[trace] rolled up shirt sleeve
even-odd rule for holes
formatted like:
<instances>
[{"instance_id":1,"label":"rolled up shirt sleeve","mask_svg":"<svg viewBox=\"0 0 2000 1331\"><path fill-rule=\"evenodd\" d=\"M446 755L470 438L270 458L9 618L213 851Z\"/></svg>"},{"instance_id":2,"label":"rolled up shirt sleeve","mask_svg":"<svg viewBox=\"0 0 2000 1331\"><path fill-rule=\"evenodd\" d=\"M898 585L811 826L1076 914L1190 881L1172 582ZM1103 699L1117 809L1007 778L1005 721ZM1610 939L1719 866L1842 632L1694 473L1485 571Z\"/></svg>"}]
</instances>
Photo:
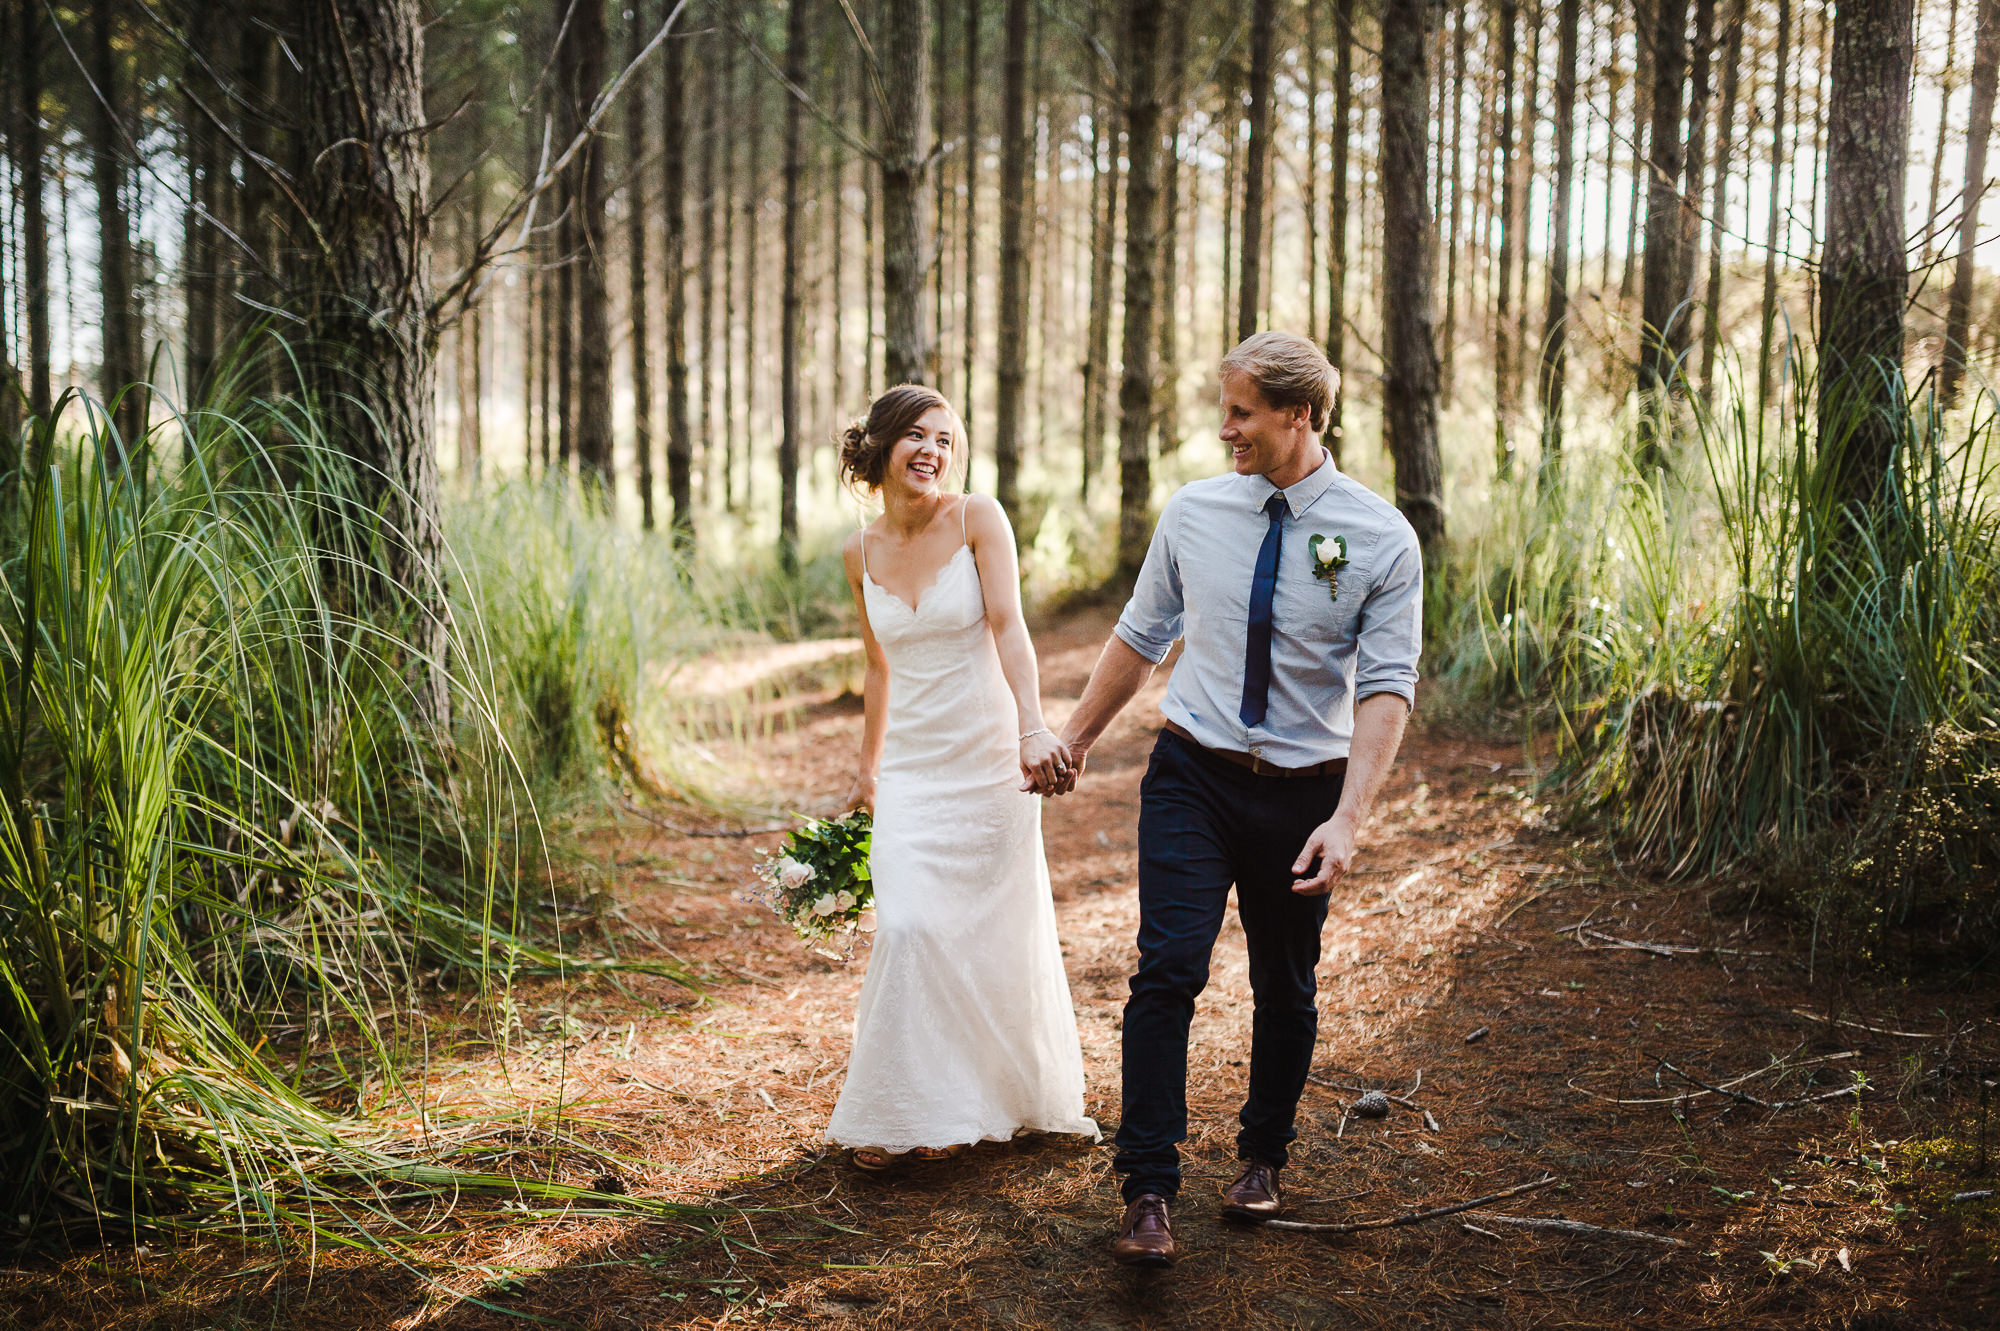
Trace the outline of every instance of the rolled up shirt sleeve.
<instances>
[{"instance_id":1,"label":"rolled up shirt sleeve","mask_svg":"<svg viewBox=\"0 0 2000 1331\"><path fill-rule=\"evenodd\" d=\"M1357 703L1378 693L1394 693L1413 707L1422 637L1423 562L1414 533L1404 526L1400 539L1360 609L1357 631L1357 660L1353 695Z\"/></svg>"},{"instance_id":2,"label":"rolled up shirt sleeve","mask_svg":"<svg viewBox=\"0 0 2000 1331\"><path fill-rule=\"evenodd\" d=\"M1173 546L1172 533L1180 507L1178 494L1166 507L1157 525L1133 592L1115 627L1115 634L1138 653L1157 664L1163 661L1183 631L1185 604L1183 589Z\"/></svg>"}]
</instances>

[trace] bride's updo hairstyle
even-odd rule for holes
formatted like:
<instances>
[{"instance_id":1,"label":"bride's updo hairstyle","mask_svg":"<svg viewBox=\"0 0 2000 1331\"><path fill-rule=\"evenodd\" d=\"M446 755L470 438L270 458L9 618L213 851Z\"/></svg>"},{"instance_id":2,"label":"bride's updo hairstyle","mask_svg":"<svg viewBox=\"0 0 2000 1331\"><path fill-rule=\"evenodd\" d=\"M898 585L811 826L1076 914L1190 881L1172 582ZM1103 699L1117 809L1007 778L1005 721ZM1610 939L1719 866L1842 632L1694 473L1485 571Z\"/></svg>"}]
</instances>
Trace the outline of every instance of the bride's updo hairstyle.
<instances>
[{"instance_id":1,"label":"bride's updo hairstyle","mask_svg":"<svg viewBox=\"0 0 2000 1331\"><path fill-rule=\"evenodd\" d=\"M965 453L962 422L945 396L924 385L906 383L886 390L874 399L866 416L854 419L843 431L840 444L839 474L843 482L871 494L882 485L892 451L912 425L931 409L942 407L953 417L952 453L947 475L958 470Z\"/></svg>"}]
</instances>

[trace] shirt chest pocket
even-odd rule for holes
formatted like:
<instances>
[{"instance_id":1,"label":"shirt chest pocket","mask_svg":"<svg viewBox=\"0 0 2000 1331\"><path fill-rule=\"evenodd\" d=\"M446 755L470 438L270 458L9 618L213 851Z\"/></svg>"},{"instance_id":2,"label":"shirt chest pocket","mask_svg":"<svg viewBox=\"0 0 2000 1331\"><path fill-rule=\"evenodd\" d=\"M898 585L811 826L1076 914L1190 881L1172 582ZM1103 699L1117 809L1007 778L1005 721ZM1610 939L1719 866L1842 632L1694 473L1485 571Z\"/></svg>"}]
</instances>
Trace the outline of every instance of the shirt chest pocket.
<instances>
[{"instance_id":1,"label":"shirt chest pocket","mask_svg":"<svg viewBox=\"0 0 2000 1331\"><path fill-rule=\"evenodd\" d=\"M1325 661L1351 658L1354 653L1361 607L1373 582L1376 562L1374 544L1358 545L1351 543L1348 563L1324 577L1316 568L1301 541L1301 558L1291 571L1294 576L1281 577L1281 596L1291 604L1278 606L1278 627L1294 638L1305 653Z\"/></svg>"}]
</instances>

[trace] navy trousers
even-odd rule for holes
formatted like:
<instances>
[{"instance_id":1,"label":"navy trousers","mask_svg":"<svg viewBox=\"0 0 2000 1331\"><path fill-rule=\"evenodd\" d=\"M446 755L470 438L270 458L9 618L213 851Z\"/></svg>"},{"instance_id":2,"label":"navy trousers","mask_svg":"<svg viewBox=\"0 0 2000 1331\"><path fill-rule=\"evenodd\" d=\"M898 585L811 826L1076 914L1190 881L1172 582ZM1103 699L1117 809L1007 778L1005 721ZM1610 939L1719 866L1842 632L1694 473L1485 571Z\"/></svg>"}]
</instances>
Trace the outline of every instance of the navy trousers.
<instances>
[{"instance_id":1,"label":"navy trousers","mask_svg":"<svg viewBox=\"0 0 2000 1331\"><path fill-rule=\"evenodd\" d=\"M1247 946L1254 1010L1249 1090L1238 1120L1237 1158L1283 1167L1294 1139L1296 1107L1310 1068L1317 1028L1316 971L1328 897L1294 894L1291 865L1313 829L1333 815L1341 794L1343 775L1291 779L1258 774L1226 762L1170 731L1160 733L1141 788L1139 831L1139 962L1124 1012L1122 1037L1123 1091L1115 1163L1127 1202L1145 1192L1176 1197L1181 1179L1178 1144L1187 1137L1186 1076L1189 1029L1233 883Z\"/></svg>"}]
</instances>

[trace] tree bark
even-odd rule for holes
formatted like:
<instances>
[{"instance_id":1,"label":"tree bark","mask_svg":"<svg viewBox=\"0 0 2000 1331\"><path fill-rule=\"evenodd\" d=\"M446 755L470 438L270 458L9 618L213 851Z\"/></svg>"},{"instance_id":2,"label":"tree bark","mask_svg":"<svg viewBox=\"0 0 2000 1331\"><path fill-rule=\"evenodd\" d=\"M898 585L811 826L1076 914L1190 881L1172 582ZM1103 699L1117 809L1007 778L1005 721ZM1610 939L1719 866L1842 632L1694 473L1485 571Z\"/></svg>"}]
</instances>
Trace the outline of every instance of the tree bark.
<instances>
[{"instance_id":1,"label":"tree bark","mask_svg":"<svg viewBox=\"0 0 2000 1331\"><path fill-rule=\"evenodd\" d=\"M1996 74L2000 74L2000 0L1980 0L1975 48L1959 243L1949 300L1939 392L1946 405L1956 403L1965 368L1965 346L1969 336L1979 212L1986 188L1986 156L1992 130L1996 92Z\"/></svg>"},{"instance_id":2,"label":"tree bark","mask_svg":"<svg viewBox=\"0 0 2000 1331\"><path fill-rule=\"evenodd\" d=\"M685 80L687 41L675 35L664 44L662 95L662 208L665 221L661 267L664 284L664 322L662 348L665 361L666 465L674 550L685 559L693 555L696 532L692 488L693 450L689 416L687 347L686 178L687 145Z\"/></svg>"},{"instance_id":3,"label":"tree bark","mask_svg":"<svg viewBox=\"0 0 2000 1331\"><path fill-rule=\"evenodd\" d=\"M1099 97L1093 100L1093 223L1090 271L1090 302L1084 382L1081 497L1087 503L1093 481L1102 470L1104 439L1108 426L1108 390L1114 247L1116 243L1119 175L1115 114L1111 103Z\"/></svg>"},{"instance_id":4,"label":"tree bark","mask_svg":"<svg viewBox=\"0 0 2000 1331\"><path fill-rule=\"evenodd\" d=\"M628 294L631 347L631 387L633 406L635 480L641 504L642 527L650 531L655 524L652 446L653 395L650 363L649 292L647 252L648 217L645 178L648 137L644 78L635 78L626 93L626 115ZM647 38L644 0L633 0L628 20L628 61L637 59ZM662 199L663 207L677 212L679 206L670 196Z\"/></svg>"},{"instance_id":5,"label":"tree bark","mask_svg":"<svg viewBox=\"0 0 2000 1331\"><path fill-rule=\"evenodd\" d=\"M410 616L402 632L418 654L410 666L420 716L441 731L450 725L449 652L451 618L432 434L437 336L431 317L429 170L424 124L422 24L417 0L344 0L302 7L299 55L303 68L304 197L319 237L306 256L306 365L330 440L353 458L356 493L348 521L377 531L385 561L377 591L392 590Z\"/></svg>"},{"instance_id":6,"label":"tree bark","mask_svg":"<svg viewBox=\"0 0 2000 1331\"><path fill-rule=\"evenodd\" d=\"M1779 186L1784 158L1784 139L1787 77L1790 73L1791 0L1778 0L1778 21L1774 69L1769 181L1770 193L1763 281L1758 378L1758 400L1760 408L1770 405L1773 341L1777 307L1777 260L1784 200Z\"/></svg>"},{"instance_id":7,"label":"tree bark","mask_svg":"<svg viewBox=\"0 0 2000 1331\"><path fill-rule=\"evenodd\" d=\"M889 384L925 382L932 359L932 335L924 299L924 277L931 257L923 210L930 119L929 12L924 0L880 0L878 42L887 104L879 142L882 204L882 277L884 289L885 376Z\"/></svg>"},{"instance_id":8,"label":"tree bark","mask_svg":"<svg viewBox=\"0 0 2000 1331\"><path fill-rule=\"evenodd\" d=\"M44 195L46 154L42 116L44 75L43 62L45 11L41 0L20 0L16 38L16 71L14 151L21 222L21 264L28 349L26 390L30 414L46 420L53 403L48 242Z\"/></svg>"},{"instance_id":9,"label":"tree bark","mask_svg":"<svg viewBox=\"0 0 2000 1331\"><path fill-rule=\"evenodd\" d=\"M1574 142L1580 0L1560 0L1558 16L1559 40L1554 127L1557 156L1548 263L1547 313L1544 325L1540 371L1541 441L1541 480L1544 490L1559 483L1563 435L1563 410L1567 357L1569 243L1575 168Z\"/></svg>"},{"instance_id":10,"label":"tree bark","mask_svg":"<svg viewBox=\"0 0 2000 1331\"><path fill-rule=\"evenodd\" d=\"M139 459L148 413L146 394L140 383L142 350L135 290L130 220L125 201L128 138L123 70L113 43L116 0L99 0L91 6L91 77L95 87L84 94L91 104L91 147L97 206L102 353L100 392L107 411L116 402L112 423L120 437L105 461L116 468Z\"/></svg>"},{"instance_id":11,"label":"tree bark","mask_svg":"<svg viewBox=\"0 0 2000 1331\"><path fill-rule=\"evenodd\" d=\"M1494 445L1496 475L1504 480L1511 475L1514 447L1509 434L1510 419L1514 408L1514 348L1512 344L1512 282L1516 239L1516 195L1514 102L1517 49L1518 0L1500 0L1498 12L1501 39L1500 56L1501 77L1498 170L1501 187L1500 216L1501 242L1494 315L1496 400ZM1563 243L1552 235L1551 244Z\"/></svg>"},{"instance_id":12,"label":"tree bark","mask_svg":"<svg viewBox=\"0 0 2000 1331\"><path fill-rule=\"evenodd\" d=\"M221 285L219 239L214 220L223 195L219 136L204 107L219 114L224 104L219 89L205 71L214 54L214 14L207 4L189 5L184 36L190 51L183 61L183 129L188 185L184 225L183 283L186 303L185 328L187 394L190 406L202 403L210 385L218 349ZM191 433L187 441L191 449L195 440Z\"/></svg>"},{"instance_id":13,"label":"tree bark","mask_svg":"<svg viewBox=\"0 0 2000 1331\"><path fill-rule=\"evenodd\" d=\"M1243 204L1236 334L1238 342L1257 330L1262 302L1263 236L1267 166L1271 153L1271 109L1277 0L1252 0L1249 37L1248 110L1250 133L1243 176Z\"/></svg>"},{"instance_id":14,"label":"tree bark","mask_svg":"<svg viewBox=\"0 0 2000 1331\"><path fill-rule=\"evenodd\" d=\"M1708 117L1712 80L1716 0L1697 0L1692 41L1686 116L1687 138L1680 195L1677 288L1676 304L1679 312L1666 333L1676 361L1683 361L1691 344L1696 291L1695 278L1700 249L1701 197L1707 169ZM1676 376L1676 391L1685 385L1686 373L1684 367Z\"/></svg>"},{"instance_id":15,"label":"tree bark","mask_svg":"<svg viewBox=\"0 0 2000 1331\"><path fill-rule=\"evenodd\" d=\"M458 378L460 406L459 470L476 486L482 480L483 468L482 414L484 385L483 302L475 301L467 307L459 328L460 358ZM483 186L479 173L475 171L468 181L468 215L466 261L471 262L473 248L485 231Z\"/></svg>"},{"instance_id":16,"label":"tree bark","mask_svg":"<svg viewBox=\"0 0 2000 1331\"><path fill-rule=\"evenodd\" d=\"M1154 301L1156 167L1160 146L1161 107L1157 89L1157 57L1163 0L1125 0L1125 117L1128 134L1128 156L1125 255L1124 321L1120 394L1120 495L1117 564L1120 579L1135 579L1149 544L1151 480L1149 442L1152 426L1152 352Z\"/></svg>"},{"instance_id":17,"label":"tree bark","mask_svg":"<svg viewBox=\"0 0 2000 1331\"><path fill-rule=\"evenodd\" d=\"M1027 56L1028 0L1006 0L1000 180L1001 219L995 439L996 497L1009 519L1018 529L1019 509L1018 480L1024 419L1029 277L1026 246L1027 188L1032 132L1027 120Z\"/></svg>"},{"instance_id":18,"label":"tree bark","mask_svg":"<svg viewBox=\"0 0 2000 1331\"><path fill-rule=\"evenodd\" d=\"M801 432L799 385L804 296L801 287L803 176L802 110L798 97L785 100L782 235L781 397L782 429L779 458L781 497L779 554L781 566L787 577L796 575L798 567L797 475ZM805 86L809 0L790 0L787 23L786 75L795 87ZM921 275L915 291L904 293L921 314ZM915 217L920 201L913 198L909 212ZM920 12L922 0L913 0ZM885 158L884 175L890 174Z\"/></svg>"},{"instance_id":19,"label":"tree bark","mask_svg":"<svg viewBox=\"0 0 2000 1331\"><path fill-rule=\"evenodd\" d=\"M614 487L611 356L606 171L607 143L594 132L582 156L576 205L579 252L577 257L576 448L580 474L587 488L608 509ZM605 81L606 33L602 0L575 0L570 11L573 67L573 114L579 127L585 123Z\"/></svg>"},{"instance_id":20,"label":"tree bark","mask_svg":"<svg viewBox=\"0 0 2000 1331\"><path fill-rule=\"evenodd\" d=\"M1453 30L1451 46L1452 74L1448 83L1440 78L1441 89L1449 89L1449 130L1440 142L1445 159L1440 168L1441 188L1449 187L1450 198L1445 245L1445 292L1442 335L1439 341L1440 391L1447 399L1451 397L1457 335L1457 295L1463 195L1462 166L1467 0L1457 0L1452 6ZM1445 204L1441 194L1439 208Z\"/></svg>"},{"instance_id":21,"label":"tree bark","mask_svg":"<svg viewBox=\"0 0 2000 1331\"><path fill-rule=\"evenodd\" d=\"M1155 414L1160 455L1176 453L1180 443L1179 391L1180 377L1179 342L1180 231L1182 214L1180 140L1186 96L1190 22L1185 7L1176 5L1169 13L1168 85L1172 90L1167 98L1170 120L1166 128L1162 216L1160 230L1160 276L1156 303L1157 347Z\"/></svg>"},{"instance_id":22,"label":"tree bark","mask_svg":"<svg viewBox=\"0 0 2000 1331\"><path fill-rule=\"evenodd\" d=\"M1633 134L1625 251L1620 283L1620 300L1631 298L1640 237L1639 222L1643 214L1642 204L1650 198L1645 188L1649 175L1650 152L1648 131L1654 80L1653 59L1657 36L1657 11L1649 9L1646 0L1636 0L1634 22ZM1657 3L1684 4L1684 0L1653 0Z\"/></svg>"},{"instance_id":23,"label":"tree bark","mask_svg":"<svg viewBox=\"0 0 2000 1331\"><path fill-rule=\"evenodd\" d=\"M963 374L959 413L968 433L967 466L970 462L970 435L974 413L974 374L978 344L977 205L981 151L977 98L982 0L966 0L962 103L962 131L965 148L965 181L966 193L963 216Z\"/></svg>"},{"instance_id":24,"label":"tree bark","mask_svg":"<svg viewBox=\"0 0 2000 1331\"><path fill-rule=\"evenodd\" d=\"M703 71L705 95L702 100L697 195L701 231L698 261L699 304L698 325L699 366L699 423L696 435L699 445L699 471L706 496L714 496L716 462L714 392L717 355L715 341L715 262L717 242L716 152L719 105L731 89L715 59L713 38L704 38L699 49L699 64Z\"/></svg>"},{"instance_id":25,"label":"tree bark","mask_svg":"<svg viewBox=\"0 0 2000 1331\"><path fill-rule=\"evenodd\" d=\"M1701 382L1705 400L1713 401L1715 357L1721 341L1720 311L1723 282L1723 242L1734 147L1735 117L1740 87L1740 73L1747 4L1745 0L1736 0L1728 20L1728 36L1716 140L1717 148L1709 230L1707 283L1703 298L1704 307Z\"/></svg>"},{"instance_id":26,"label":"tree bark","mask_svg":"<svg viewBox=\"0 0 2000 1331\"><path fill-rule=\"evenodd\" d=\"M1636 369L1641 399L1636 462L1645 473L1667 464L1658 436L1666 406L1662 396L1671 391L1676 371L1674 346L1668 330L1681 294L1681 182L1685 150L1681 135L1682 101L1687 71L1686 0L1654 0L1650 144L1644 248L1640 342Z\"/></svg>"},{"instance_id":27,"label":"tree bark","mask_svg":"<svg viewBox=\"0 0 2000 1331\"><path fill-rule=\"evenodd\" d=\"M1342 391L1335 396L1324 441L1337 466L1342 458L1344 405L1346 400L1346 296L1348 265L1349 155L1351 132L1355 0L1337 0L1336 25L1335 117L1332 129L1328 232L1328 318L1325 346L1330 363L1343 375Z\"/></svg>"},{"instance_id":28,"label":"tree bark","mask_svg":"<svg viewBox=\"0 0 2000 1331\"><path fill-rule=\"evenodd\" d=\"M1439 366L1434 340L1432 221L1426 166L1429 95L1428 40L1429 8L1425 0L1384 0L1381 19L1384 320L1383 416L1386 441L1395 466L1396 502L1414 528L1429 564L1443 553L1446 534L1437 412Z\"/></svg>"},{"instance_id":29,"label":"tree bark","mask_svg":"<svg viewBox=\"0 0 2000 1331\"><path fill-rule=\"evenodd\" d=\"M1827 163L1827 234L1820 267L1819 442L1822 461L1837 494L1857 505L1873 502L1884 488L1905 415L1902 380L1903 319L1908 280L1903 220L1908 144L1908 88L1913 50L1913 0L1847 0L1835 11Z\"/></svg>"},{"instance_id":30,"label":"tree bark","mask_svg":"<svg viewBox=\"0 0 2000 1331\"><path fill-rule=\"evenodd\" d=\"M735 447L736 429L734 371L736 361L733 311L736 289L736 208L737 154L734 134L722 148L722 185L719 209L722 220L722 314L719 332L722 379L722 451L721 462L724 510L735 512ZM737 42L724 42L723 83L733 117L737 109ZM862 101L865 121L866 98Z\"/></svg>"}]
</instances>

